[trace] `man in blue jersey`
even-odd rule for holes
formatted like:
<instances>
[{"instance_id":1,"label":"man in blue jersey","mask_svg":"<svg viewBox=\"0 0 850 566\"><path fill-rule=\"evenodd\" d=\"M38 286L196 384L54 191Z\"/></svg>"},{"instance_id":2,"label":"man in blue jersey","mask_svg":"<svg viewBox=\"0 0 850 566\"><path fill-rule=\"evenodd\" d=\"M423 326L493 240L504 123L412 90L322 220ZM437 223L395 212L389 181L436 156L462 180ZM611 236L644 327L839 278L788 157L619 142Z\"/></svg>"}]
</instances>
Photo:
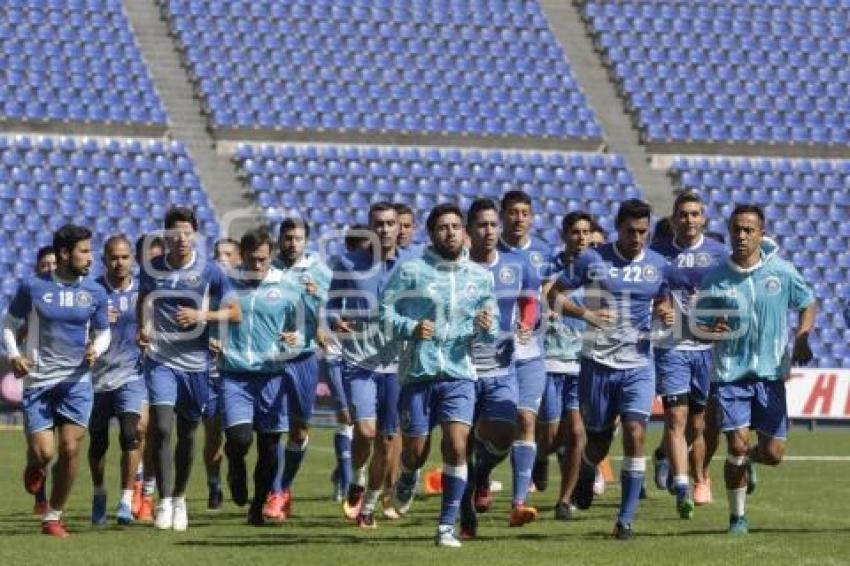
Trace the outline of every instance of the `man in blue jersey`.
<instances>
[{"instance_id":1,"label":"man in blue jersey","mask_svg":"<svg viewBox=\"0 0 850 566\"><path fill-rule=\"evenodd\" d=\"M58 460L53 468L53 482L48 507L42 518L42 533L63 539L69 535L61 519L77 473L80 443L89 421L93 399L91 368L109 346L110 338L106 295L101 287L87 277L92 263L91 231L84 227L65 225L54 234L53 245L57 259L56 272L40 275L21 283L9 307L3 330L3 339L9 362L16 376L24 380L23 408L26 434L33 460L24 471L24 483L28 492L35 494L45 482L45 469L58 452ZM18 349L17 332L26 324L25 352Z\"/></svg>"},{"instance_id":2,"label":"man in blue jersey","mask_svg":"<svg viewBox=\"0 0 850 566\"><path fill-rule=\"evenodd\" d=\"M538 306L534 302L537 280L531 272L530 264L516 263L499 252L498 247L501 226L497 207L491 199L481 198L473 201L467 215L467 232L470 242L470 259L491 273L499 312L499 333L495 342L476 342L473 346L473 354L477 376L475 426L468 448L473 457L469 459L471 479L467 484L461 504L461 539L471 539L477 535L477 519L472 499L479 483L488 482L492 469L507 456L516 435L518 392L513 357L515 346L515 335L522 322L522 314L531 312L525 328L533 327ZM515 510L515 514L534 512L528 508ZM534 517L520 517L515 522L528 521Z\"/></svg>"},{"instance_id":3,"label":"man in blue jersey","mask_svg":"<svg viewBox=\"0 0 850 566\"><path fill-rule=\"evenodd\" d=\"M672 288L672 302L677 322L655 346L655 359L657 390L662 399L665 413L663 448L672 476L670 486L676 497L677 510L681 518L689 519L693 516L695 500L701 503L707 502L704 492L710 490L705 467L705 443L703 437L705 426L705 411L709 396L711 361L711 345L695 339L689 329L690 302L704 277L721 263L726 253L723 244L704 235L706 223L705 206L697 194L686 192L679 195L675 201L671 221L674 237L659 241L652 249L666 258L682 275L682 285ZM692 500L689 490L689 461L694 480L694 496ZM656 450L656 463L661 459Z\"/></svg>"},{"instance_id":4,"label":"man in blue jersey","mask_svg":"<svg viewBox=\"0 0 850 566\"><path fill-rule=\"evenodd\" d=\"M399 375L403 385L399 404L402 424L402 443L401 472L394 488L394 506L402 516L410 509L419 471L429 454L431 430L438 425L442 428L442 502L435 542L437 546L460 547L454 525L467 480L467 444L474 413L476 371L472 353L473 345L477 340L494 342L499 326L499 315L493 288L493 277L488 271L465 257L463 215L455 204L440 204L431 211L427 223L432 246L425 251L422 257L405 261L392 276L381 299L381 319L393 343L400 346Z\"/></svg>"},{"instance_id":5,"label":"man in blue jersey","mask_svg":"<svg viewBox=\"0 0 850 566\"><path fill-rule=\"evenodd\" d=\"M374 235L371 248L345 254L337 264L331 284L327 308L328 324L340 345L344 388L354 424L354 436L351 448L351 464L353 476L343 508L344 514L363 528L375 528L374 511L382 492L394 440L399 431L398 403L400 388L397 372L398 352L390 346L379 320L379 298L398 265L408 256L398 248L398 216L392 203L380 202L372 205L369 211L369 229Z\"/></svg>"},{"instance_id":6,"label":"man in blue jersey","mask_svg":"<svg viewBox=\"0 0 850 566\"><path fill-rule=\"evenodd\" d=\"M198 222L193 210L183 207L173 207L166 213L164 224L168 252L142 266L137 307L139 344L144 350L144 373L148 390L151 416L150 426L153 430L155 465L160 498L156 513L155 526L161 530L172 529L182 531L188 529L188 513L185 496L194 457L194 433L202 417L208 397L209 345L209 324L239 323L241 315L238 301L232 300L230 283L223 271L215 262L208 262L195 249ZM177 442L173 454L171 448L171 437L176 420Z\"/></svg>"},{"instance_id":7,"label":"man in blue jersey","mask_svg":"<svg viewBox=\"0 0 850 566\"><path fill-rule=\"evenodd\" d=\"M223 440L221 415L219 414L221 385L220 378L216 364L212 363L210 367L209 376L208 397L203 417L204 435L203 460L207 477L208 493L207 510L216 511L220 509L223 501L223 493L221 488L220 473L221 465L224 455L222 449ZM213 260L219 264L226 273L239 266L240 260L239 241L226 237L215 242L214 247Z\"/></svg>"},{"instance_id":8,"label":"man in blue jersey","mask_svg":"<svg viewBox=\"0 0 850 566\"><path fill-rule=\"evenodd\" d=\"M147 433L140 438L140 446L139 450L142 455L142 462L137 471L134 487L134 494L133 513L136 520L142 522L154 522L154 495L156 488L155 462L152 450L153 445L152 431L148 425L149 421L149 407L147 403L143 408L139 425ZM165 242L161 236L153 234L143 234L135 241L135 260L140 270L151 261L165 253Z\"/></svg>"},{"instance_id":9,"label":"man in blue jersey","mask_svg":"<svg viewBox=\"0 0 850 566\"><path fill-rule=\"evenodd\" d=\"M669 290L670 268L663 257L645 248L650 232L651 207L643 201L631 199L622 203L616 217L617 241L585 252L576 259L572 269L561 274L548 293L550 303L555 312L582 319L588 324L580 363L579 400L588 438L575 495L576 505L581 509L587 509L592 502L596 465L608 454L618 415L622 425L624 457L621 473L621 504L614 532L616 539L627 540L633 536L632 524L639 501L646 465L644 454L645 433L655 392L649 337L654 306L666 300ZM583 304L579 306L569 299L568 292L580 288L584 291ZM669 310L665 310L666 324L672 323Z\"/></svg>"},{"instance_id":10,"label":"man in blue jersey","mask_svg":"<svg viewBox=\"0 0 850 566\"><path fill-rule=\"evenodd\" d=\"M581 458L586 442L585 430L579 410L579 360L585 326L581 320L547 311L544 344L547 383L538 417L539 461L541 456L547 459L550 453L555 452L560 463L561 475L560 491L554 511L556 520L571 520L577 511L572 500L581 464ZM588 213L576 211L565 215L562 221L561 237L565 247L550 258L551 271L547 287L563 273L571 270L577 257L591 246L593 219ZM580 303L580 293L576 293L570 300Z\"/></svg>"},{"instance_id":11,"label":"man in blue jersey","mask_svg":"<svg viewBox=\"0 0 850 566\"><path fill-rule=\"evenodd\" d=\"M397 213L399 227L398 242L398 247L404 250L408 250L414 247L413 241L416 233L416 219L414 211L409 205L402 203L394 203L394 207Z\"/></svg>"},{"instance_id":12,"label":"man in blue jersey","mask_svg":"<svg viewBox=\"0 0 850 566\"><path fill-rule=\"evenodd\" d=\"M807 364L813 357L807 340L813 328L817 309L812 289L793 266L778 256L778 245L764 237L765 219L762 210L756 205L738 205L733 212L728 223L731 256L703 279L696 301L697 337L714 342L712 353L712 380L720 427L727 437L728 453L724 473L730 509L729 532L735 536L749 533L745 510L748 477L752 474L752 464L779 465L784 455L788 424L784 379L788 378L792 364ZM799 321L791 351L788 347L788 310L799 312ZM758 445L749 447L750 429L756 429Z\"/></svg>"},{"instance_id":13,"label":"man in blue jersey","mask_svg":"<svg viewBox=\"0 0 850 566\"><path fill-rule=\"evenodd\" d=\"M335 334L328 331L328 341L324 351L324 365L329 388L335 407L338 427L334 435L334 450L337 464L331 475L334 490L333 497L335 502L341 503L347 495L352 480L351 449L354 428L350 409L343 383L343 367L342 350ZM345 249L347 253L370 249L374 235L366 225L352 225L345 233ZM332 262L334 271L339 258L335 258Z\"/></svg>"},{"instance_id":14,"label":"man in blue jersey","mask_svg":"<svg viewBox=\"0 0 850 566\"><path fill-rule=\"evenodd\" d=\"M319 319L321 308L326 300L331 278L330 270L317 254L305 251L311 230L308 223L296 218L285 218L279 228L279 253L273 264L288 282L301 290L305 300L313 307L306 312L301 331L305 339L297 354L293 353L286 364L284 374L284 385L291 400L290 407L288 440L284 450L279 449L275 476L263 510L265 518L275 520L286 520L292 515L292 496L291 487L307 451L309 424L312 416L319 375L319 359L317 353L324 341L324 337L319 333Z\"/></svg>"},{"instance_id":15,"label":"man in blue jersey","mask_svg":"<svg viewBox=\"0 0 850 566\"><path fill-rule=\"evenodd\" d=\"M128 525L134 521L132 510L135 473L141 457L139 444L146 431L140 428L141 415L147 403L147 393L140 367L139 350L137 342L136 307L138 295L138 283L133 275L133 254L130 241L123 234L109 237L104 245L103 261L107 272L96 280L108 296L108 315L111 332L111 345L92 370L95 396L89 425L90 437L88 456L93 488L91 522L95 525L104 525L107 520L107 492L104 482L106 455L109 444L109 423L113 417L117 418L119 426L119 444L122 452L120 470L121 497L116 510L116 518L119 525Z\"/></svg>"},{"instance_id":16,"label":"man in blue jersey","mask_svg":"<svg viewBox=\"0 0 850 566\"><path fill-rule=\"evenodd\" d=\"M227 439L225 447L229 468L228 481L236 504L244 505L248 500L247 477L245 458L256 430L258 457L254 473L254 496L248 514L248 524L260 525L264 524L263 507L275 473L277 453L281 434L288 429L287 414L289 410L300 410L299 392L286 383L285 365L298 356L304 339L299 323L306 313L302 293L301 286L290 281L282 271L272 266L273 242L270 234L264 229L256 229L244 234L240 243L242 266L230 273L234 289L239 298L243 323L229 326L218 344L222 381L222 417Z\"/></svg>"},{"instance_id":17,"label":"man in blue jersey","mask_svg":"<svg viewBox=\"0 0 850 566\"><path fill-rule=\"evenodd\" d=\"M517 341L514 355L519 394L517 437L511 449L511 459L513 474L513 501L510 526L520 526L536 518L537 510L526 504L536 457L536 419L546 384L546 376L541 337L536 333L539 325L535 324L531 330L526 329L521 340ZM505 257L504 262L517 264L516 269L525 270L524 264L529 263L536 280L535 289L531 296L539 300L540 286L548 270L546 259L551 255L551 246L539 239L531 236L534 217L531 198L523 191L509 191L502 197L500 215L503 228L498 251ZM483 511L489 507L489 496L486 485L479 485L476 497L476 507Z\"/></svg>"}]
</instances>

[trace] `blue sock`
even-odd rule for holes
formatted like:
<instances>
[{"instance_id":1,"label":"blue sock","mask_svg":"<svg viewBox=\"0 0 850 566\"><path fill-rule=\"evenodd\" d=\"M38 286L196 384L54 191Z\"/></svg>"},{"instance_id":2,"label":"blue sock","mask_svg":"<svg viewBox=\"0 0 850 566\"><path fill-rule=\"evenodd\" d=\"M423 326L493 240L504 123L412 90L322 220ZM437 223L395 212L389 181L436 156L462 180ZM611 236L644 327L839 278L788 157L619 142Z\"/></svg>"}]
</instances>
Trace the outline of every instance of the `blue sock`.
<instances>
[{"instance_id":1,"label":"blue sock","mask_svg":"<svg viewBox=\"0 0 850 566\"><path fill-rule=\"evenodd\" d=\"M473 474L475 486L489 487L491 471L500 463L504 460L509 451L498 451L491 443L482 441L476 438L474 441L474 452L475 464Z\"/></svg>"},{"instance_id":2,"label":"blue sock","mask_svg":"<svg viewBox=\"0 0 850 566\"><path fill-rule=\"evenodd\" d=\"M525 441L515 441L512 446L511 453L511 459L513 474L513 505L525 503L530 486L532 471L536 456L536 443Z\"/></svg>"},{"instance_id":3,"label":"blue sock","mask_svg":"<svg viewBox=\"0 0 850 566\"><path fill-rule=\"evenodd\" d=\"M689 479L687 475L673 477L675 478L673 484L674 488L674 492L676 496L677 502L680 502L688 499L689 493Z\"/></svg>"},{"instance_id":4,"label":"blue sock","mask_svg":"<svg viewBox=\"0 0 850 566\"><path fill-rule=\"evenodd\" d=\"M220 479L217 475L215 476L210 476L208 479L208 486L209 490L214 491L220 491Z\"/></svg>"},{"instance_id":5,"label":"blue sock","mask_svg":"<svg viewBox=\"0 0 850 566\"><path fill-rule=\"evenodd\" d=\"M351 452L352 436L351 426L342 426L336 433L334 437L334 446L337 462L337 481L344 491L347 491L352 481Z\"/></svg>"},{"instance_id":6,"label":"blue sock","mask_svg":"<svg viewBox=\"0 0 850 566\"><path fill-rule=\"evenodd\" d=\"M282 444L278 443L276 454L276 468L271 488L271 493L278 493L283 490L282 483L282 478L284 466L284 449Z\"/></svg>"},{"instance_id":7,"label":"blue sock","mask_svg":"<svg viewBox=\"0 0 850 566\"><path fill-rule=\"evenodd\" d=\"M288 442L285 449L284 468L281 484L282 490L289 489L300 467L307 449L308 441L306 438L304 443L300 445Z\"/></svg>"},{"instance_id":8,"label":"blue sock","mask_svg":"<svg viewBox=\"0 0 850 566\"><path fill-rule=\"evenodd\" d=\"M438 525L454 525L460 505L461 500L467 483L467 466L464 464L456 466L444 465L441 479L442 489L441 509Z\"/></svg>"},{"instance_id":9,"label":"blue sock","mask_svg":"<svg viewBox=\"0 0 850 566\"><path fill-rule=\"evenodd\" d=\"M624 457L621 472L621 498L620 511L618 517L618 522L625 524L632 524L639 502L641 488L644 480L646 465L646 459L642 457Z\"/></svg>"}]
</instances>

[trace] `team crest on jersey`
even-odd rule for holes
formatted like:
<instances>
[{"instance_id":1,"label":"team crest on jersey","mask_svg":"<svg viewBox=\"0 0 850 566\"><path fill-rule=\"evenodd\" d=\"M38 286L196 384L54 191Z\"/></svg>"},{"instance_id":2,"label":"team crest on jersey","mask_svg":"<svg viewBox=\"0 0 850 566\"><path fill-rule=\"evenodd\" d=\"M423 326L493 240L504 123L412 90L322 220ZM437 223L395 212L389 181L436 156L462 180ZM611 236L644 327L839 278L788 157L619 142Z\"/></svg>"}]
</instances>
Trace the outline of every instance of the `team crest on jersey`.
<instances>
[{"instance_id":1,"label":"team crest on jersey","mask_svg":"<svg viewBox=\"0 0 850 566\"><path fill-rule=\"evenodd\" d=\"M186 279L187 283L192 286L195 286L199 284L201 278L200 274L195 273L191 273Z\"/></svg>"},{"instance_id":2,"label":"team crest on jersey","mask_svg":"<svg viewBox=\"0 0 850 566\"><path fill-rule=\"evenodd\" d=\"M282 297L280 290L276 289L271 289L266 293L265 297L267 301L275 303L280 301Z\"/></svg>"},{"instance_id":3,"label":"team crest on jersey","mask_svg":"<svg viewBox=\"0 0 850 566\"><path fill-rule=\"evenodd\" d=\"M469 283L466 288L466 296L470 299L474 299L478 298L479 294L479 289L475 283Z\"/></svg>"},{"instance_id":4,"label":"team crest on jersey","mask_svg":"<svg viewBox=\"0 0 850 566\"><path fill-rule=\"evenodd\" d=\"M702 268L709 267L712 263L712 259L711 255L704 253L696 254L695 261L696 265Z\"/></svg>"},{"instance_id":5,"label":"team crest on jersey","mask_svg":"<svg viewBox=\"0 0 850 566\"><path fill-rule=\"evenodd\" d=\"M644 280L650 282L654 282L658 280L659 274L658 270L655 266L651 265L646 265L643 270L643 274Z\"/></svg>"},{"instance_id":6,"label":"team crest on jersey","mask_svg":"<svg viewBox=\"0 0 850 566\"><path fill-rule=\"evenodd\" d=\"M534 251L529 254L530 263L536 267L542 265L544 259L542 253Z\"/></svg>"},{"instance_id":7,"label":"team crest on jersey","mask_svg":"<svg viewBox=\"0 0 850 566\"><path fill-rule=\"evenodd\" d=\"M52 304L53 300L53 294L52 292L48 292L42 295L42 301L47 304Z\"/></svg>"},{"instance_id":8,"label":"team crest on jersey","mask_svg":"<svg viewBox=\"0 0 850 566\"><path fill-rule=\"evenodd\" d=\"M513 269L509 267L503 267L499 273L499 279L501 283L508 285L515 283L516 279L516 275Z\"/></svg>"},{"instance_id":9,"label":"team crest on jersey","mask_svg":"<svg viewBox=\"0 0 850 566\"><path fill-rule=\"evenodd\" d=\"M76 296L76 303L81 307L87 307L91 305L93 301L91 294L85 291L79 291Z\"/></svg>"},{"instance_id":10,"label":"team crest on jersey","mask_svg":"<svg viewBox=\"0 0 850 566\"><path fill-rule=\"evenodd\" d=\"M309 284L311 281L310 277L306 274L302 274L299 279L300 283L304 285Z\"/></svg>"},{"instance_id":11,"label":"team crest on jersey","mask_svg":"<svg viewBox=\"0 0 850 566\"><path fill-rule=\"evenodd\" d=\"M779 279L775 276L771 276L766 279L764 285L765 292L769 295L776 295L780 293L781 289L781 283Z\"/></svg>"}]
</instances>

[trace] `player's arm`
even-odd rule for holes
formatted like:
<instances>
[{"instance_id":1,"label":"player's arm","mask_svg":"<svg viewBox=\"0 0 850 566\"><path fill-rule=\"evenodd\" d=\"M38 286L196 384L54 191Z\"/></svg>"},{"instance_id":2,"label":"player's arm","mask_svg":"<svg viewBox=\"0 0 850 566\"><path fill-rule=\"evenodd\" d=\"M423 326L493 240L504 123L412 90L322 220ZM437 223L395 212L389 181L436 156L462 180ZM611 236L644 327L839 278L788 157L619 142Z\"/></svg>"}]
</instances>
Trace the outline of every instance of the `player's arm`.
<instances>
[{"instance_id":1,"label":"player's arm","mask_svg":"<svg viewBox=\"0 0 850 566\"><path fill-rule=\"evenodd\" d=\"M19 286L13 299L9 306L8 311L3 322L2 338L8 360L16 377L21 378L27 375L32 367L32 361L22 354L19 349L17 337L18 332L23 326L28 313L32 307L30 288L28 282L22 282Z\"/></svg>"},{"instance_id":2,"label":"player's arm","mask_svg":"<svg viewBox=\"0 0 850 566\"><path fill-rule=\"evenodd\" d=\"M401 302L410 301L409 291L414 288L412 283L416 275L408 272L405 265L401 265L392 275L384 290L382 297L380 298L379 315L380 322L383 327L391 331L391 337L397 340L431 340L434 335L434 322L429 320L416 320L405 315L399 307Z\"/></svg>"},{"instance_id":3,"label":"player's arm","mask_svg":"<svg viewBox=\"0 0 850 566\"><path fill-rule=\"evenodd\" d=\"M554 282L549 289L547 295L547 300L550 307L556 314L583 320L594 327L603 328L612 326L616 320L616 314L608 309L593 309L577 304L568 297L576 289L586 286L589 281L588 273L591 264L596 256L595 252L585 252L579 256L572 268L564 271Z\"/></svg>"},{"instance_id":4,"label":"player's arm","mask_svg":"<svg viewBox=\"0 0 850 566\"><path fill-rule=\"evenodd\" d=\"M496 298L491 287L479 303L476 315L474 321L474 336L478 339L488 341L493 340L498 336L500 325L500 315Z\"/></svg>"},{"instance_id":5,"label":"player's arm","mask_svg":"<svg viewBox=\"0 0 850 566\"><path fill-rule=\"evenodd\" d=\"M713 283L705 281L701 288L692 299L692 319L695 323L691 329L695 337L701 341L709 343L714 342L720 342L729 339L732 329L729 323L729 311L722 309L723 304L720 297L720 291Z\"/></svg>"},{"instance_id":6,"label":"player's arm","mask_svg":"<svg viewBox=\"0 0 850 566\"><path fill-rule=\"evenodd\" d=\"M179 307L175 315L175 320L185 328L201 322L210 323L230 323L235 324L241 322L242 315L240 302L228 278L218 266L213 266L210 284L210 304L219 306L205 309L196 309L188 307Z\"/></svg>"},{"instance_id":7,"label":"player's arm","mask_svg":"<svg viewBox=\"0 0 850 566\"><path fill-rule=\"evenodd\" d=\"M137 343L140 348L143 356L146 349L151 345L150 328L150 322L147 317L147 313L151 307L148 304L148 296L153 287L153 283L151 279L145 271L141 268L139 280L139 290L135 309L136 309L137 328L136 339Z\"/></svg>"},{"instance_id":8,"label":"player's arm","mask_svg":"<svg viewBox=\"0 0 850 566\"><path fill-rule=\"evenodd\" d=\"M675 321L675 313L672 300L671 292L671 288L680 288L683 282L678 271L673 268L669 265L665 265L662 274L662 283L653 301L653 316L660 321L667 327L671 327Z\"/></svg>"},{"instance_id":9,"label":"player's arm","mask_svg":"<svg viewBox=\"0 0 850 566\"><path fill-rule=\"evenodd\" d=\"M353 325L348 321L343 318L341 314L345 308L345 297L348 290L351 289L351 273L343 259L336 263L330 282L327 299L325 305L325 318L328 328L337 333L349 333L354 331Z\"/></svg>"},{"instance_id":10,"label":"player's arm","mask_svg":"<svg viewBox=\"0 0 850 566\"><path fill-rule=\"evenodd\" d=\"M790 286L789 299L790 307L798 310L800 314L792 354L792 363L799 364L807 364L814 358L808 340L810 334L814 328L817 311L817 305L813 291L797 270L791 267L790 272Z\"/></svg>"},{"instance_id":11,"label":"player's arm","mask_svg":"<svg viewBox=\"0 0 850 566\"><path fill-rule=\"evenodd\" d=\"M96 360L105 353L108 348L111 341L111 333L109 321L109 300L104 292L97 300L92 320L93 336L86 349L86 360L89 366L93 366Z\"/></svg>"}]
</instances>

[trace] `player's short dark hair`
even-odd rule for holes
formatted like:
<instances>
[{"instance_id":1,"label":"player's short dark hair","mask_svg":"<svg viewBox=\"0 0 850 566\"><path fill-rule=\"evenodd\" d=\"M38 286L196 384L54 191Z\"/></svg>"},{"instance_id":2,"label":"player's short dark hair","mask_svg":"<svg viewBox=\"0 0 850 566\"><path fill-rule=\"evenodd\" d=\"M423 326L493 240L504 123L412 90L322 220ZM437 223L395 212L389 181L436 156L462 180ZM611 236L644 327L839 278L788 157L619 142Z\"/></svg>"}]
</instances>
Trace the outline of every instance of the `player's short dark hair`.
<instances>
[{"instance_id":1,"label":"player's short dark hair","mask_svg":"<svg viewBox=\"0 0 850 566\"><path fill-rule=\"evenodd\" d=\"M124 233L112 235L105 240L103 247L103 251L104 257L108 252L108 251L114 244L118 243L122 243L126 244L128 248L132 250L133 246L129 239Z\"/></svg>"},{"instance_id":2,"label":"player's short dark hair","mask_svg":"<svg viewBox=\"0 0 850 566\"><path fill-rule=\"evenodd\" d=\"M455 203L442 203L435 206L430 212L426 223L429 234L434 228L439 218L447 214L456 214L461 220L462 224L464 220L464 216L460 208Z\"/></svg>"},{"instance_id":3,"label":"player's short dark hair","mask_svg":"<svg viewBox=\"0 0 850 566\"><path fill-rule=\"evenodd\" d=\"M498 209L495 203L491 198L481 197L475 199L471 204L467 212L467 226L471 227L476 218L479 213L490 210L494 211L498 213Z\"/></svg>"},{"instance_id":4,"label":"player's short dark hair","mask_svg":"<svg viewBox=\"0 0 850 566\"><path fill-rule=\"evenodd\" d=\"M36 255L36 263L41 261L48 255L55 254L53 246L44 246L39 248Z\"/></svg>"},{"instance_id":5,"label":"player's short dark hair","mask_svg":"<svg viewBox=\"0 0 850 566\"><path fill-rule=\"evenodd\" d=\"M526 204L530 207L532 206L532 201L529 195L523 191L519 190L512 190L505 193L502 198L500 204L500 209L503 211L507 210L509 207L517 203Z\"/></svg>"},{"instance_id":6,"label":"player's short dark hair","mask_svg":"<svg viewBox=\"0 0 850 566\"><path fill-rule=\"evenodd\" d=\"M70 224L66 224L58 229L54 234L52 246L58 258L63 249L71 253L78 243L92 238L92 233L89 228Z\"/></svg>"},{"instance_id":7,"label":"player's short dark hair","mask_svg":"<svg viewBox=\"0 0 850 566\"><path fill-rule=\"evenodd\" d=\"M667 217L658 220L655 226L652 239L653 244L664 242L672 240L675 236L671 219Z\"/></svg>"},{"instance_id":8,"label":"player's short dark hair","mask_svg":"<svg viewBox=\"0 0 850 566\"><path fill-rule=\"evenodd\" d=\"M185 222L191 224L194 231L198 231L198 221L194 211L191 208L182 206L173 206L166 213L164 221L164 227L167 231L171 229L179 222Z\"/></svg>"},{"instance_id":9,"label":"player's short dark hair","mask_svg":"<svg viewBox=\"0 0 850 566\"><path fill-rule=\"evenodd\" d=\"M238 248L241 248L240 242L230 237L225 237L216 241L214 245L214 252L213 256L216 261L220 258L220 247L224 245L232 245Z\"/></svg>"},{"instance_id":10,"label":"player's short dark hair","mask_svg":"<svg viewBox=\"0 0 850 566\"><path fill-rule=\"evenodd\" d=\"M370 240L366 234L369 230L367 226L360 224L356 224L349 227L346 231L344 239L344 243L347 250L353 250L361 244Z\"/></svg>"},{"instance_id":11,"label":"player's short dark hair","mask_svg":"<svg viewBox=\"0 0 850 566\"><path fill-rule=\"evenodd\" d=\"M590 224L591 232L596 224L593 218L590 214L583 211L575 211L568 213L563 217L561 227L562 233L567 233L578 221L586 221Z\"/></svg>"},{"instance_id":12,"label":"player's short dark hair","mask_svg":"<svg viewBox=\"0 0 850 566\"><path fill-rule=\"evenodd\" d=\"M305 238L309 238L310 234L310 228L308 223L301 218L295 217L286 217L281 223L279 229L279 238L288 232L300 228L304 230Z\"/></svg>"},{"instance_id":13,"label":"player's short dark hair","mask_svg":"<svg viewBox=\"0 0 850 566\"><path fill-rule=\"evenodd\" d=\"M145 250L145 246L149 250L153 248L165 249L165 243L162 237L156 234L143 234L136 239L135 246L135 252L136 260L140 261Z\"/></svg>"},{"instance_id":14,"label":"player's short dark hair","mask_svg":"<svg viewBox=\"0 0 850 566\"><path fill-rule=\"evenodd\" d=\"M764 227L766 223L764 212L760 206L753 204L737 204L730 216L729 222L731 223L732 218L738 215L745 214L755 214L759 219L761 226Z\"/></svg>"},{"instance_id":15,"label":"player's short dark hair","mask_svg":"<svg viewBox=\"0 0 850 566\"><path fill-rule=\"evenodd\" d=\"M368 211L368 217L370 222L374 214L378 212L393 211L399 214L394 204L387 201L379 201L371 205Z\"/></svg>"},{"instance_id":16,"label":"player's short dark hair","mask_svg":"<svg viewBox=\"0 0 850 566\"><path fill-rule=\"evenodd\" d=\"M593 219L591 223L592 225L591 231L593 232L597 232L603 234L606 238L607 240L607 232L596 219Z\"/></svg>"},{"instance_id":17,"label":"player's short dark hair","mask_svg":"<svg viewBox=\"0 0 850 566\"><path fill-rule=\"evenodd\" d=\"M404 214L413 216L415 220L415 214L413 209L408 205L404 203L395 203L391 206L393 206L399 216Z\"/></svg>"},{"instance_id":18,"label":"player's short dark hair","mask_svg":"<svg viewBox=\"0 0 850 566\"><path fill-rule=\"evenodd\" d=\"M270 251L273 250L273 239L270 232L264 227L263 227L250 230L244 233L240 240L237 244L241 253L248 253L253 252L263 245L268 245Z\"/></svg>"},{"instance_id":19,"label":"player's short dark hair","mask_svg":"<svg viewBox=\"0 0 850 566\"><path fill-rule=\"evenodd\" d=\"M675 198L673 209L673 214L676 215L682 205L689 203L696 203L704 207L705 204L701 197L695 192L691 191L683 191Z\"/></svg>"},{"instance_id":20,"label":"player's short dark hair","mask_svg":"<svg viewBox=\"0 0 850 566\"><path fill-rule=\"evenodd\" d=\"M649 204L639 199L629 199L622 202L617 213L615 222L615 226L619 228L622 224L628 220L635 220L644 218L651 219L651 208Z\"/></svg>"}]
</instances>

